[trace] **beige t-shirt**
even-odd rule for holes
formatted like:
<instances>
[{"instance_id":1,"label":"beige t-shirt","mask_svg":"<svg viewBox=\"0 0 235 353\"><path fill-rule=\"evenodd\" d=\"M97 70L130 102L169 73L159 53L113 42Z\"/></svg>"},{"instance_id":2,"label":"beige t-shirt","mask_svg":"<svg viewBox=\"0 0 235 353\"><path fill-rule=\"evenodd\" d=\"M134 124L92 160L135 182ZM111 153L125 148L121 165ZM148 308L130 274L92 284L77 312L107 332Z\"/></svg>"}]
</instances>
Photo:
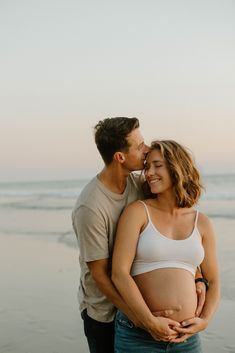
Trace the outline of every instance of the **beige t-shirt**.
<instances>
[{"instance_id":1,"label":"beige t-shirt","mask_svg":"<svg viewBox=\"0 0 235 353\"><path fill-rule=\"evenodd\" d=\"M115 315L115 307L104 295L97 287L93 279L86 263L91 261L109 258L110 273L111 271L111 261L114 239L118 220L123 209L130 203L138 199L143 198L140 186L140 177L131 173L127 180L127 185L123 194L117 194L109 190L99 181L97 177L93 178L85 187L79 196L74 208L72 215L73 226L76 234L80 250L80 254L79 258L81 270L80 283L78 296L80 305L80 311L86 309L89 316L94 319L101 322L109 322L113 320Z\"/></svg>"}]
</instances>

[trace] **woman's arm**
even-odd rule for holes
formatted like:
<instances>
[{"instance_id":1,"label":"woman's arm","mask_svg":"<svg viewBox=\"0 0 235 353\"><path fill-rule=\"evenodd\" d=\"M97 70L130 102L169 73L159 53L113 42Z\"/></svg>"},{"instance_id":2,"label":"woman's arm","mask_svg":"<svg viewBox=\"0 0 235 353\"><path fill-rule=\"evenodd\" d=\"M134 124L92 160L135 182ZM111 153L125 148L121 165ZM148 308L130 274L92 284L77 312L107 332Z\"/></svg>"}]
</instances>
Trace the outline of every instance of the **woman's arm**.
<instances>
[{"instance_id":1,"label":"woman's arm","mask_svg":"<svg viewBox=\"0 0 235 353\"><path fill-rule=\"evenodd\" d=\"M217 309L220 297L220 292L219 275L218 264L216 250L216 243L214 230L211 222L209 218L202 214L200 214L199 225L199 229L202 236L202 241L205 253L204 259L201 265L202 274L204 278L207 278L209 285L204 306L200 315L198 318L193 318L188 320L184 320L181 325L186 328L176 328L176 330L182 334L185 334L181 338L173 340L175 342L179 342L183 341L191 335L197 332L204 330L208 325L208 324L216 310Z\"/></svg>"},{"instance_id":2,"label":"woman's arm","mask_svg":"<svg viewBox=\"0 0 235 353\"><path fill-rule=\"evenodd\" d=\"M166 318L153 316L153 315L146 304L140 292L138 287L130 274L132 264L135 256L139 235L146 222L146 214L143 205L139 202L135 202L127 207L122 214L119 221L115 243L114 247L112 269L112 280L123 298L140 323L146 330L150 332L155 339L167 340L171 337L175 337L176 335L174 330L172 330L170 326L179 326L180 324L173 320Z\"/></svg>"},{"instance_id":3,"label":"woman's arm","mask_svg":"<svg viewBox=\"0 0 235 353\"><path fill-rule=\"evenodd\" d=\"M215 235L212 223L206 216L202 215L204 218L204 224L203 239L202 241L205 252L205 256L201 266L203 277L207 279L209 283L209 287L206 296L206 300L200 317L208 322L210 321L218 306L220 297L220 290L219 273L217 256L216 247L216 242Z\"/></svg>"}]
</instances>

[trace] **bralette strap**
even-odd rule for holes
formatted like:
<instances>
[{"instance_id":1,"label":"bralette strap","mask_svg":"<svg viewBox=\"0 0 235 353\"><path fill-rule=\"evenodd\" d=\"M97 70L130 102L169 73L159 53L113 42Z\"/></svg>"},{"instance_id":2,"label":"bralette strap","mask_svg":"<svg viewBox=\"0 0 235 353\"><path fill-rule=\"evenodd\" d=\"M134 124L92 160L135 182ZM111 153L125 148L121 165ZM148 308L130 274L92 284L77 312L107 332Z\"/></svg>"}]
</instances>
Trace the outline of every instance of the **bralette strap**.
<instances>
[{"instance_id":1,"label":"bralette strap","mask_svg":"<svg viewBox=\"0 0 235 353\"><path fill-rule=\"evenodd\" d=\"M196 210L195 223L194 224L196 228L197 224L199 212L200 211Z\"/></svg>"},{"instance_id":2,"label":"bralette strap","mask_svg":"<svg viewBox=\"0 0 235 353\"><path fill-rule=\"evenodd\" d=\"M147 206L145 202L141 200L138 201L141 202L143 204L147 214L147 218L150 223L151 221L149 211Z\"/></svg>"}]
</instances>

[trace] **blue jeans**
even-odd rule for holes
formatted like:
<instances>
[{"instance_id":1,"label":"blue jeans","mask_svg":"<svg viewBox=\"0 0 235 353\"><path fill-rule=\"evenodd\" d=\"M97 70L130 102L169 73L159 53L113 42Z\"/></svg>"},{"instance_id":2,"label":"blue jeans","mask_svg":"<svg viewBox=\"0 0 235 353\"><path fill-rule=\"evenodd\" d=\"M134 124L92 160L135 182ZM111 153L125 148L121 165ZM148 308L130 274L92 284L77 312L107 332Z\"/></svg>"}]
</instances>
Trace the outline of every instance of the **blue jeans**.
<instances>
[{"instance_id":1,"label":"blue jeans","mask_svg":"<svg viewBox=\"0 0 235 353\"><path fill-rule=\"evenodd\" d=\"M87 315L87 311L85 309L81 314L84 324L84 331L87 338L90 353L114 353L114 321L106 323L100 322L93 319Z\"/></svg>"},{"instance_id":2,"label":"blue jeans","mask_svg":"<svg viewBox=\"0 0 235 353\"><path fill-rule=\"evenodd\" d=\"M115 353L181 353L202 353L201 345L198 333L187 339L187 341L182 343L174 343L159 341L154 340L152 336L146 331L142 329L135 327L133 323L122 313L118 311L116 316L115 325L115 340L114 349Z\"/></svg>"}]
</instances>

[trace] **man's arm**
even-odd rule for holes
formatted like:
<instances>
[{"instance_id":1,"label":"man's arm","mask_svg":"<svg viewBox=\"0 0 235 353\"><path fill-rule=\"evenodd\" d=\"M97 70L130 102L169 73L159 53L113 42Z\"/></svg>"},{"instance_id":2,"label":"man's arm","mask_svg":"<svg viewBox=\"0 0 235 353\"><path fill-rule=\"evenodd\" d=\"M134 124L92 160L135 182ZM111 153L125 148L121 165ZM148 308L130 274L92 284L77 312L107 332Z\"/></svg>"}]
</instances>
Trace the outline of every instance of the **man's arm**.
<instances>
[{"instance_id":1,"label":"man's arm","mask_svg":"<svg viewBox=\"0 0 235 353\"><path fill-rule=\"evenodd\" d=\"M77 237L80 250L80 256L87 265L92 276L98 288L114 305L122 311L136 324L138 322L118 292L111 280L110 270L109 266L110 256L107 230L104 219L87 207L86 206L82 206L73 212L73 226Z\"/></svg>"},{"instance_id":2,"label":"man's arm","mask_svg":"<svg viewBox=\"0 0 235 353\"><path fill-rule=\"evenodd\" d=\"M196 281L197 280L203 277L201 271L202 270L198 267L197 266L197 270L195 275L195 282L197 295L197 299L198 299L197 303L196 316L200 316L201 313L204 305L206 296L206 292L207 288L204 282L198 281Z\"/></svg>"},{"instance_id":3,"label":"man's arm","mask_svg":"<svg viewBox=\"0 0 235 353\"><path fill-rule=\"evenodd\" d=\"M88 262L87 263L88 267L96 284L99 289L114 305L116 307L122 311L125 315L139 327L139 323L138 323L136 318L122 298L111 280L108 270L108 259L101 259L103 260L99 260Z\"/></svg>"}]
</instances>

